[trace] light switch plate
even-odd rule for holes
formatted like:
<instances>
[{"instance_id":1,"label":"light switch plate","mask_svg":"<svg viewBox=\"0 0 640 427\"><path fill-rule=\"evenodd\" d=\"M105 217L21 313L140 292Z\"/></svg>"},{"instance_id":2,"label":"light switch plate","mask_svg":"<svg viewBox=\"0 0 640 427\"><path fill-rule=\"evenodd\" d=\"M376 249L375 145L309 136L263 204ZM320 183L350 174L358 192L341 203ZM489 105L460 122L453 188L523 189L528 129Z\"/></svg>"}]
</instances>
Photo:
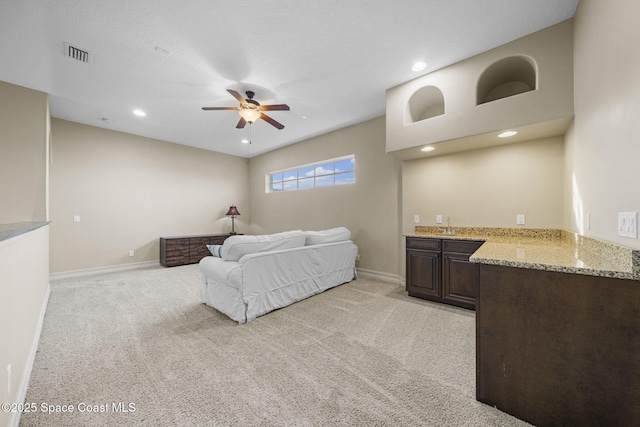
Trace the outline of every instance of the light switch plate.
<instances>
[{"instance_id":1,"label":"light switch plate","mask_svg":"<svg viewBox=\"0 0 640 427\"><path fill-rule=\"evenodd\" d=\"M525 215L523 214L517 214L516 223L518 225L524 225L525 223Z\"/></svg>"},{"instance_id":2,"label":"light switch plate","mask_svg":"<svg viewBox=\"0 0 640 427\"><path fill-rule=\"evenodd\" d=\"M436 215L436 224L441 224L442 222L442 215Z\"/></svg>"},{"instance_id":3,"label":"light switch plate","mask_svg":"<svg viewBox=\"0 0 640 427\"><path fill-rule=\"evenodd\" d=\"M73 218L73 222L75 223L79 223L80 221L80 215L74 215Z\"/></svg>"},{"instance_id":4,"label":"light switch plate","mask_svg":"<svg viewBox=\"0 0 640 427\"><path fill-rule=\"evenodd\" d=\"M418 215L414 215L414 223L419 223L420 221L420 216Z\"/></svg>"},{"instance_id":5,"label":"light switch plate","mask_svg":"<svg viewBox=\"0 0 640 427\"><path fill-rule=\"evenodd\" d=\"M637 231L638 213L636 212L618 212L618 235L637 239L638 235Z\"/></svg>"}]
</instances>

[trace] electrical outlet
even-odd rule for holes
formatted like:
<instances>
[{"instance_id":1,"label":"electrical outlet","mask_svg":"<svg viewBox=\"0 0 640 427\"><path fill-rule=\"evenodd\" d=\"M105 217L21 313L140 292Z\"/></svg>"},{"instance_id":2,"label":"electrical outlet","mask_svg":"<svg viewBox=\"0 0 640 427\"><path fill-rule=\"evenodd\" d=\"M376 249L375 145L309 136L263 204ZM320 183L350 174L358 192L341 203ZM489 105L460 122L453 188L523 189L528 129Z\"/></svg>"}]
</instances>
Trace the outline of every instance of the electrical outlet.
<instances>
[{"instance_id":1,"label":"electrical outlet","mask_svg":"<svg viewBox=\"0 0 640 427\"><path fill-rule=\"evenodd\" d=\"M134 250L130 250L129 252L129 256L132 257L135 255L135 251Z\"/></svg>"},{"instance_id":2,"label":"electrical outlet","mask_svg":"<svg viewBox=\"0 0 640 427\"><path fill-rule=\"evenodd\" d=\"M414 215L414 223L419 223L420 221L420 216L418 215Z\"/></svg>"},{"instance_id":3,"label":"electrical outlet","mask_svg":"<svg viewBox=\"0 0 640 427\"><path fill-rule=\"evenodd\" d=\"M638 238L637 227L638 212L618 212L618 235L625 237Z\"/></svg>"},{"instance_id":4,"label":"electrical outlet","mask_svg":"<svg viewBox=\"0 0 640 427\"><path fill-rule=\"evenodd\" d=\"M442 224L442 215L436 215L436 224Z\"/></svg>"},{"instance_id":5,"label":"electrical outlet","mask_svg":"<svg viewBox=\"0 0 640 427\"><path fill-rule=\"evenodd\" d=\"M360 255L359 252L356 256L356 261L360 261Z\"/></svg>"},{"instance_id":6,"label":"electrical outlet","mask_svg":"<svg viewBox=\"0 0 640 427\"><path fill-rule=\"evenodd\" d=\"M525 223L525 215L523 214L517 214L516 223L518 225L524 225Z\"/></svg>"}]
</instances>

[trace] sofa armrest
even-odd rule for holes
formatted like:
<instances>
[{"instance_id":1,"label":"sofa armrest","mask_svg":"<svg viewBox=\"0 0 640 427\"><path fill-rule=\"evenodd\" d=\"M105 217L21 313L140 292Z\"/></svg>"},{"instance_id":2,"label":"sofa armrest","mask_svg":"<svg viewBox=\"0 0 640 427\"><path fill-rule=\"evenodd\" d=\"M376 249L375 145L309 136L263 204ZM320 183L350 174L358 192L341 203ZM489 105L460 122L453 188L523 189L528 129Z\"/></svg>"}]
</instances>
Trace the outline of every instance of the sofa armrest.
<instances>
[{"instance_id":1,"label":"sofa armrest","mask_svg":"<svg viewBox=\"0 0 640 427\"><path fill-rule=\"evenodd\" d=\"M242 274L242 267L238 261L226 261L220 258L211 256L208 256L201 259L199 266L204 276L219 283L233 285L233 286L237 285L241 278Z\"/></svg>"}]
</instances>

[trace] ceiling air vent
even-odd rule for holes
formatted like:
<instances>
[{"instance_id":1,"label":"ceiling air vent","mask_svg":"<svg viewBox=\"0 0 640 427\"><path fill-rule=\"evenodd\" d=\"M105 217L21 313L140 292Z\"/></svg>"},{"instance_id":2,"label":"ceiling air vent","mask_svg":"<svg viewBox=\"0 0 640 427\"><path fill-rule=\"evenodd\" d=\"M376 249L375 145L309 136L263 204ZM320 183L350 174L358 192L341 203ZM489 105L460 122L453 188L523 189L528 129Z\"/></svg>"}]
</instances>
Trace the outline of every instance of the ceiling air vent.
<instances>
[{"instance_id":1,"label":"ceiling air vent","mask_svg":"<svg viewBox=\"0 0 640 427\"><path fill-rule=\"evenodd\" d=\"M70 44L65 42L65 55L75 60L86 63L90 63L91 57L90 52L86 50Z\"/></svg>"}]
</instances>

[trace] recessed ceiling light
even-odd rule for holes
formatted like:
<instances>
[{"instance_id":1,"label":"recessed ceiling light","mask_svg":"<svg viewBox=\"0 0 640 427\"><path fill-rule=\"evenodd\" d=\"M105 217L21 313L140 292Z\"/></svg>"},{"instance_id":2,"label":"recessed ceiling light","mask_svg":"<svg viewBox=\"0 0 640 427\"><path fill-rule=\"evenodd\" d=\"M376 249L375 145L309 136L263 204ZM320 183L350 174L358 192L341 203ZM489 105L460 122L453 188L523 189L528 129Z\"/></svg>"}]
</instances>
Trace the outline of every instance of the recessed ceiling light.
<instances>
[{"instance_id":1,"label":"recessed ceiling light","mask_svg":"<svg viewBox=\"0 0 640 427\"><path fill-rule=\"evenodd\" d=\"M246 144L250 143L249 142L249 140L247 139L243 139L242 138L241 143Z\"/></svg>"},{"instance_id":2,"label":"recessed ceiling light","mask_svg":"<svg viewBox=\"0 0 640 427\"><path fill-rule=\"evenodd\" d=\"M504 131L497 135L500 138L505 138L513 136L517 134L519 132L515 131Z\"/></svg>"},{"instance_id":3,"label":"recessed ceiling light","mask_svg":"<svg viewBox=\"0 0 640 427\"><path fill-rule=\"evenodd\" d=\"M143 110L137 109L133 111L133 114L137 116L142 117L146 116L146 114Z\"/></svg>"},{"instance_id":4,"label":"recessed ceiling light","mask_svg":"<svg viewBox=\"0 0 640 427\"><path fill-rule=\"evenodd\" d=\"M412 66L412 70L417 72L425 69L427 65L425 62L420 61L413 64L415 65Z\"/></svg>"},{"instance_id":5,"label":"recessed ceiling light","mask_svg":"<svg viewBox=\"0 0 640 427\"><path fill-rule=\"evenodd\" d=\"M435 147L431 146L426 146L422 148L421 151L425 152L429 152L435 150Z\"/></svg>"}]
</instances>

